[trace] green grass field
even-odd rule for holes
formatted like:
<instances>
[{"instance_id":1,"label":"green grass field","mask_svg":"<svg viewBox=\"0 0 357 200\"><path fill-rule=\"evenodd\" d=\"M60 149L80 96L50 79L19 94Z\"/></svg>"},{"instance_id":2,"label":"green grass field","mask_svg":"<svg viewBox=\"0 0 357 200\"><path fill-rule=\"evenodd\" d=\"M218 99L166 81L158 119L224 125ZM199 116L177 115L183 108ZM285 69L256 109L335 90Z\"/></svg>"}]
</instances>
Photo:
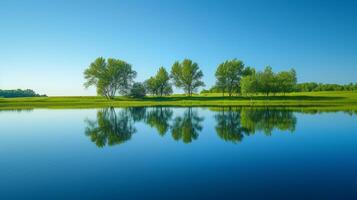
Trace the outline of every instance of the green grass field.
<instances>
[{"instance_id":1,"label":"green grass field","mask_svg":"<svg viewBox=\"0 0 357 200\"><path fill-rule=\"evenodd\" d=\"M285 96L281 95L272 96L268 97L264 96L253 96L252 98L244 96L224 97L220 94L205 94L189 97L182 95L175 95L168 97L146 97L142 99L135 99L124 97L118 97L113 100L107 100L101 97L84 96L72 97L43 97L21 98L0 98L0 109L21 109L44 108L99 108L112 106L113 107L144 106L268 106L291 107L323 107L353 109L357 109L357 91L347 91L345 92L321 92L299 93L292 93Z\"/></svg>"}]
</instances>

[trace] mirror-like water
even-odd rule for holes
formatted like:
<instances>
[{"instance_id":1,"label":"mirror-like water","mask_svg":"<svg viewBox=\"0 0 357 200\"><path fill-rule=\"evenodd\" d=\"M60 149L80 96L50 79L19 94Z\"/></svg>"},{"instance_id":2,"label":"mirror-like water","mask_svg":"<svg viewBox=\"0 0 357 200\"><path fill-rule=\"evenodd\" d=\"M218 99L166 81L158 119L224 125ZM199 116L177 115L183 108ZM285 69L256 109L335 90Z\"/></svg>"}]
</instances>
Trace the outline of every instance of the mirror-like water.
<instances>
[{"instance_id":1,"label":"mirror-like water","mask_svg":"<svg viewBox=\"0 0 357 200\"><path fill-rule=\"evenodd\" d=\"M209 199L225 198L238 199L269 198L315 198L334 199L357 198L357 112L338 112L302 111L288 109L227 107L205 108L137 107L133 108L119 108L76 110L54 110L0 111L1 128L0 151L0 199L22 198L31 199L55 199L100 199L111 198L134 199L174 199L204 198Z\"/></svg>"}]
</instances>

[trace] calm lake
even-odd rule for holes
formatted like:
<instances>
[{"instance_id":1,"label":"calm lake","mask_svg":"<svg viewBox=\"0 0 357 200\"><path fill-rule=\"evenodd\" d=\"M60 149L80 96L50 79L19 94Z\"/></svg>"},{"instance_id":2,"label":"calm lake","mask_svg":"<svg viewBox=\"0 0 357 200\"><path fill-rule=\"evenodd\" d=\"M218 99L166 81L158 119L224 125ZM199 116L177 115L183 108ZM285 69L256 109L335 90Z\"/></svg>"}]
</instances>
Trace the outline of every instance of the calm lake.
<instances>
[{"instance_id":1,"label":"calm lake","mask_svg":"<svg viewBox=\"0 0 357 200\"><path fill-rule=\"evenodd\" d=\"M43 109L12 111L0 111L1 134L0 145L0 199L159 199L251 199L255 198L290 199L357 199L357 112L324 112L317 110L311 110L307 112L285 109L263 108L259 109L232 107L218 108L184 108L154 107L156 108L58 109Z\"/></svg>"}]
</instances>

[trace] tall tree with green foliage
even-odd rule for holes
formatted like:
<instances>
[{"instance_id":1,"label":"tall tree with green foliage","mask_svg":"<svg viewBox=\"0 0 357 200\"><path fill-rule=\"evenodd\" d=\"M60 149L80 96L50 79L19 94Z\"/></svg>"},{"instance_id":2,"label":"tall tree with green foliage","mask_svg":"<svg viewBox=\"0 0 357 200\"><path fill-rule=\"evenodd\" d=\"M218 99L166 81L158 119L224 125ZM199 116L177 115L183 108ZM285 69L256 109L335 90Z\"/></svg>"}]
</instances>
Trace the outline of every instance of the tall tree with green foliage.
<instances>
[{"instance_id":1,"label":"tall tree with green foliage","mask_svg":"<svg viewBox=\"0 0 357 200\"><path fill-rule=\"evenodd\" d=\"M228 60L220 64L217 69L215 75L217 80L216 83L217 87L220 88L224 96L224 92L227 91L230 97L235 92L239 92L239 83L244 71L244 63L240 60L234 59L232 60Z\"/></svg>"},{"instance_id":2,"label":"tall tree with green foliage","mask_svg":"<svg viewBox=\"0 0 357 200\"><path fill-rule=\"evenodd\" d=\"M269 94L275 92L276 88L276 80L275 75L270 66L267 66L262 72L258 72L256 75L258 86L260 92L266 94L266 96L269 96Z\"/></svg>"},{"instance_id":3,"label":"tall tree with green foliage","mask_svg":"<svg viewBox=\"0 0 357 200\"><path fill-rule=\"evenodd\" d=\"M170 78L169 74L165 68L164 67L160 67L156 75L152 77L145 81L145 85L148 92L153 95L163 96L164 95L169 95L173 92L171 83L170 82Z\"/></svg>"},{"instance_id":4,"label":"tall tree with green foliage","mask_svg":"<svg viewBox=\"0 0 357 200\"><path fill-rule=\"evenodd\" d=\"M259 86L256 74L255 73L248 76L244 76L241 80L240 86L241 88L241 92L244 94L251 94L258 93L259 91Z\"/></svg>"},{"instance_id":5,"label":"tall tree with green foliage","mask_svg":"<svg viewBox=\"0 0 357 200\"><path fill-rule=\"evenodd\" d=\"M291 71L282 71L276 74L276 78L278 89L278 91L283 93L285 96L285 93L293 92L297 83L296 71L293 69L289 70Z\"/></svg>"},{"instance_id":6,"label":"tall tree with green foliage","mask_svg":"<svg viewBox=\"0 0 357 200\"><path fill-rule=\"evenodd\" d=\"M158 93L160 96L167 95L171 94L172 92L172 87L169 81L170 79L169 73L168 73L164 67L160 67L158 72L157 73L155 77L157 83L158 89Z\"/></svg>"},{"instance_id":7,"label":"tall tree with green foliage","mask_svg":"<svg viewBox=\"0 0 357 200\"><path fill-rule=\"evenodd\" d=\"M152 95L158 95L158 83L155 77L151 76L153 77L151 77L144 82L145 87L148 93Z\"/></svg>"},{"instance_id":8,"label":"tall tree with green foliage","mask_svg":"<svg viewBox=\"0 0 357 200\"><path fill-rule=\"evenodd\" d=\"M90 65L84 72L84 77L87 81L83 85L87 88L91 86L96 86L97 90L97 94L104 96L109 99L113 99L116 94L118 93L126 95L129 94L131 86L135 77L136 77L136 72L132 69L131 65L122 60L110 58L106 60L102 57L100 57L90 64Z\"/></svg>"},{"instance_id":9,"label":"tall tree with green foliage","mask_svg":"<svg viewBox=\"0 0 357 200\"><path fill-rule=\"evenodd\" d=\"M200 87L206 86L202 80L203 75L202 71L199 68L198 64L188 59L184 59L181 63L177 61L173 65L171 71L171 77L176 87L181 88L185 91L188 96L192 96L193 92L194 92Z\"/></svg>"}]
</instances>

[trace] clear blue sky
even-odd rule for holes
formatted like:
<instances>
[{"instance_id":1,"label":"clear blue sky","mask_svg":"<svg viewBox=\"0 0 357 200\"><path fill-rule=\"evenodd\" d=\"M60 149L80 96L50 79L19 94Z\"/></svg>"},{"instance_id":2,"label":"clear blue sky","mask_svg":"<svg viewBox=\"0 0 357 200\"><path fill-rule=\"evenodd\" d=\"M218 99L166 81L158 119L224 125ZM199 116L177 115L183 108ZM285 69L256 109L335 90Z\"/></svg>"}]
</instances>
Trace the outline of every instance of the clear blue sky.
<instances>
[{"instance_id":1,"label":"clear blue sky","mask_svg":"<svg viewBox=\"0 0 357 200\"><path fill-rule=\"evenodd\" d=\"M99 56L120 58L132 64L138 75L137 80L141 81L155 73L159 66L165 66L168 70L174 61L189 58L198 63L205 75L204 80L209 88L215 81L214 74L217 64L227 59L237 58L243 60L248 65L261 69L267 65L271 65L275 71L284 70L294 67L297 71L299 82L310 81L344 83L357 82L357 5L356 1L226 1L219 0L211 1L180 0L176 1L88 1L30 1L0 0L0 89L30 88L40 93L51 95L95 95L95 89L87 90L83 88L83 72L90 62Z\"/></svg>"}]
</instances>

